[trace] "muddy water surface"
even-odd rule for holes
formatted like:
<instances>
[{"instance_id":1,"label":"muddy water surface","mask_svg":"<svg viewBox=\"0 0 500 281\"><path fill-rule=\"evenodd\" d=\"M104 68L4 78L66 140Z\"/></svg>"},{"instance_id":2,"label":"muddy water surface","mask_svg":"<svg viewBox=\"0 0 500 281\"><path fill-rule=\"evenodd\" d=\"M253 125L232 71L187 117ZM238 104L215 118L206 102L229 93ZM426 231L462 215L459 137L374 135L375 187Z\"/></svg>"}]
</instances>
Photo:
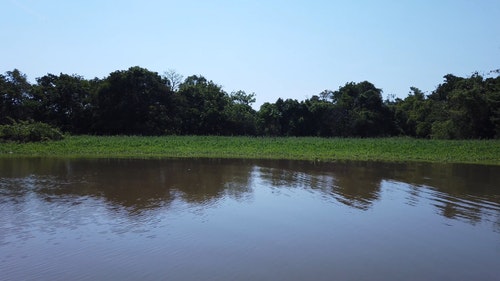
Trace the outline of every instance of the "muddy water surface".
<instances>
[{"instance_id":1,"label":"muddy water surface","mask_svg":"<svg viewBox=\"0 0 500 281\"><path fill-rule=\"evenodd\" d=\"M500 167L467 165L412 164L395 164L360 162L320 164L292 161L222 160L78 160L56 159L0 159L0 280L499 280L500 272Z\"/></svg>"}]
</instances>

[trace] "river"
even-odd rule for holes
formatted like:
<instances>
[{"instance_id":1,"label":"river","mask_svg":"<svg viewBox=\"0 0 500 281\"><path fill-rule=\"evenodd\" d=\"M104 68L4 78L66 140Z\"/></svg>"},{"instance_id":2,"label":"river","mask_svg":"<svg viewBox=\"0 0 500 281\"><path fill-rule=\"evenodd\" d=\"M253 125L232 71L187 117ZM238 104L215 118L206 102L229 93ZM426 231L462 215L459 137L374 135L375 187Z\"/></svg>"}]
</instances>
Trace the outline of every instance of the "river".
<instances>
[{"instance_id":1,"label":"river","mask_svg":"<svg viewBox=\"0 0 500 281\"><path fill-rule=\"evenodd\" d=\"M295 161L189 159L140 160L119 159L0 159L0 280L500 280L500 166L490 166L449 164L357 162L319 163Z\"/></svg>"}]
</instances>

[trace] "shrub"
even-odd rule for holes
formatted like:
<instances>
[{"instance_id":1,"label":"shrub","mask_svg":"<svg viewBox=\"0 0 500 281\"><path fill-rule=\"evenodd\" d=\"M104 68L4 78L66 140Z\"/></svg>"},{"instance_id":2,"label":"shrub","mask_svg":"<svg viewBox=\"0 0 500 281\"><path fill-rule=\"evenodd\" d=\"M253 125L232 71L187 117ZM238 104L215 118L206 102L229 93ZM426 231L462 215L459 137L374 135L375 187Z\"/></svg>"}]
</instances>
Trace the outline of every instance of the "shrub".
<instances>
[{"instance_id":1,"label":"shrub","mask_svg":"<svg viewBox=\"0 0 500 281\"><path fill-rule=\"evenodd\" d=\"M64 136L60 130L51 126L48 124L39 122L21 121L17 122L13 120L13 124L9 125L0 125L0 140L14 141L21 142L34 142L54 140L60 140L64 138Z\"/></svg>"}]
</instances>

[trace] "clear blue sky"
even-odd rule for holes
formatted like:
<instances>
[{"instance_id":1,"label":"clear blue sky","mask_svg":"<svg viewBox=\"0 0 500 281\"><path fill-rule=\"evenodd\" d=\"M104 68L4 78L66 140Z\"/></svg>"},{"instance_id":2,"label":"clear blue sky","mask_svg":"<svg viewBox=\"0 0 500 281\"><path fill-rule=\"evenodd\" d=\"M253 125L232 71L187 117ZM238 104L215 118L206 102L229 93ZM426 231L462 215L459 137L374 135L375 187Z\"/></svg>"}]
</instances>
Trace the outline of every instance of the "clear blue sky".
<instances>
[{"instance_id":1,"label":"clear blue sky","mask_svg":"<svg viewBox=\"0 0 500 281\"><path fill-rule=\"evenodd\" d=\"M170 68L185 76L200 74L222 86L225 91L243 90L248 93L255 92L257 98L256 107L265 102L275 102L279 97L303 100L326 89L336 90L347 82L368 80L383 90L384 99L390 93L402 98L408 95L410 85L430 93L441 82L444 75L450 73L460 76L468 76L476 71L483 73L500 68L500 1L496 0L335 1L253 0L172 1L124 0L119 1L97 0L74 1L38 0L0 0L0 73L17 68L26 74L31 81L48 73L78 74L90 79L96 77L103 78L114 70L124 70L136 65L161 73Z\"/></svg>"}]
</instances>

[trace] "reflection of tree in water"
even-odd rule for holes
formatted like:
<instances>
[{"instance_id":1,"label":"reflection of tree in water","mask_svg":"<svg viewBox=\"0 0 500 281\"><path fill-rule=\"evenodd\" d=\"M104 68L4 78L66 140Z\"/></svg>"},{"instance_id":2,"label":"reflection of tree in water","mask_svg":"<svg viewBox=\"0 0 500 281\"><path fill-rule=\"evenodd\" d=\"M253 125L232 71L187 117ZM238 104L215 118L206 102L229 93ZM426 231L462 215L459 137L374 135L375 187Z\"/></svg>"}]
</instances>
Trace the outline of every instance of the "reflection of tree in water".
<instances>
[{"instance_id":1,"label":"reflection of tree in water","mask_svg":"<svg viewBox=\"0 0 500 281\"><path fill-rule=\"evenodd\" d=\"M370 165L370 163L343 163L339 164L331 163L325 163L318 165L314 165L314 163L294 161L280 161L278 162L272 162L271 167L266 167L264 162L261 170L261 176L264 181L275 187L304 188L318 190L327 194L343 204L359 209L366 210L372 206L373 202L379 199L381 176Z\"/></svg>"},{"instance_id":2,"label":"reflection of tree in water","mask_svg":"<svg viewBox=\"0 0 500 281\"><path fill-rule=\"evenodd\" d=\"M181 192L182 199L189 203L206 204L218 200L223 197L230 196L236 199L244 197L242 194L247 194L251 192L250 183L250 174L252 171L252 166L247 164L243 164L235 160L209 160L187 161L177 165L173 170L168 171L166 178L170 178L169 185Z\"/></svg>"},{"instance_id":3,"label":"reflection of tree in water","mask_svg":"<svg viewBox=\"0 0 500 281\"><path fill-rule=\"evenodd\" d=\"M186 202L188 207L197 206L205 207L214 203L221 198L228 197L240 200L251 194L249 173L252 173L252 166L236 161L196 160L103 160L25 159L0 159L0 205L2 212L0 219L0 244L13 232L19 240L27 240L33 237L31 233L41 231L50 235L62 228L72 229L105 220L111 232L118 234L147 231L151 225L161 220L162 213Z\"/></svg>"},{"instance_id":4,"label":"reflection of tree in water","mask_svg":"<svg viewBox=\"0 0 500 281\"><path fill-rule=\"evenodd\" d=\"M406 194L407 204L414 206L419 206L421 200L429 200L439 214L447 218L461 220L473 224L483 221L492 223L497 231L500 231L500 166L489 166L454 164L360 162L332 163L315 164L310 162L290 161L264 161L259 162L262 180L276 187L300 187L320 190L346 205L365 210L369 209L380 196L381 183L388 181L396 182Z\"/></svg>"},{"instance_id":5,"label":"reflection of tree in water","mask_svg":"<svg viewBox=\"0 0 500 281\"><path fill-rule=\"evenodd\" d=\"M208 160L74 160L48 159L30 159L25 161L17 159L14 163L16 167L9 169L2 170L2 175L21 178L36 174L33 190L43 199L47 201L56 200L65 196L88 196L94 198L102 198L111 203L111 209L117 209L125 208L131 215L161 207L167 206L177 199L182 200L190 204L198 204L205 205L217 200L224 196L233 196L240 199L243 193L249 193L249 174L251 170L251 165L243 165L230 161ZM1 168L7 162L0 162Z\"/></svg>"},{"instance_id":6,"label":"reflection of tree in water","mask_svg":"<svg viewBox=\"0 0 500 281\"><path fill-rule=\"evenodd\" d=\"M339 166L335 168L335 175L336 183L332 191L339 196L338 200L345 204L359 209L366 210L372 206L373 202L379 199L380 193L380 183L382 179L376 170L368 166L368 163L358 163L358 164Z\"/></svg>"},{"instance_id":7,"label":"reflection of tree in water","mask_svg":"<svg viewBox=\"0 0 500 281\"><path fill-rule=\"evenodd\" d=\"M380 199L381 184L385 181L395 181L406 192L409 205L418 206L422 199L429 200L439 214L447 218L463 220L473 224L483 221L491 222L500 232L500 167L492 166L426 164L418 163L378 163L368 162L322 163L318 164L303 161L211 160L120 160L2 159L0 163L0 200L13 200L22 203L24 198L32 192L47 202L63 201L74 202L88 198L105 199L109 204L111 211L124 211L133 216L167 207L177 200L193 205L207 206L225 197L243 200L252 194L251 183L253 177L258 177L273 188L301 188L319 191L327 197L352 207L366 210L372 207L374 202ZM20 181L17 183L4 183L8 179ZM8 188L9 185L17 188Z\"/></svg>"},{"instance_id":8,"label":"reflection of tree in water","mask_svg":"<svg viewBox=\"0 0 500 281\"><path fill-rule=\"evenodd\" d=\"M500 167L496 166L469 165L459 164L443 164L413 163L411 164L386 164L386 170L385 177L391 179L411 185L411 196L412 200L417 200L421 198L425 198L431 200L432 204L440 215L450 219L459 219L474 224L484 221L491 222L498 231L500 231L500 225L497 223L500 219Z\"/></svg>"}]
</instances>

